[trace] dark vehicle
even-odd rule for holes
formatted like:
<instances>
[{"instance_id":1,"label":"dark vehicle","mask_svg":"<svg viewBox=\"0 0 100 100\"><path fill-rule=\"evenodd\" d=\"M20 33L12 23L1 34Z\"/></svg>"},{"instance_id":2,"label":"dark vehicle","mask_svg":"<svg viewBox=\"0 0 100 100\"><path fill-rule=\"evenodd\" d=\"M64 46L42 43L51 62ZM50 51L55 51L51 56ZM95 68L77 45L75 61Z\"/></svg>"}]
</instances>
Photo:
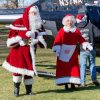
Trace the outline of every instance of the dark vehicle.
<instances>
[{"instance_id":1,"label":"dark vehicle","mask_svg":"<svg viewBox=\"0 0 100 100\"><path fill-rule=\"evenodd\" d=\"M68 13L70 13L74 15L76 15L79 11L80 10L81 10L83 2L83 0L68 0L70 1L66 0L35 0L38 1L34 4L32 5L37 5L39 8L41 16L42 19L45 20L46 24L45 22L45 27L48 29L52 30L55 37L56 33L57 35L57 29L58 31L61 26L62 26L61 21L62 23L62 18ZM1 9L0 12L0 24L4 23L7 24L11 23L16 19L22 17L22 14L25 8L18 8L16 9Z\"/></svg>"},{"instance_id":2,"label":"dark vehicle","mask_svg":"<svg viewBox=\"0 0 100 100\"><path fill-rule=\"evenodd\" d=\"M53 35L55 36L60 27L62 27L62 19L66 14L70 13L74 15L76 15L78 13L84 13L86 11L89 16L91 22L94 24L100 29L100 6L85 6L83 1L85 0L68 0L70 1L66 0L35 0L38 1L34 4L32 5L37 5L39 8L42 19L43 20L45 21L44 25L46 29L52 30ZM16 19L22 17L22 14L25 8L19 8L15 9L1 9L0 12L0 24L5 23L5 24L9 24L13 22ZM98 54L100 51L100 37L96 37L95 39L96 41L97 51L99 51Z\"/></svg>"},{"instance_id":3,"label":"dark vehicle","mask_svg":"<svg viewBox=\"0 0 100 100\"><path fill-rule=\"evenodd\" d=\"M91 22L100 29L100 6L95 6L97 5L93 6L87 6L87 13ZM95 37L96 45L97 55L100 55L100 35L99 37Z\"/></svg>"}]
</instances>

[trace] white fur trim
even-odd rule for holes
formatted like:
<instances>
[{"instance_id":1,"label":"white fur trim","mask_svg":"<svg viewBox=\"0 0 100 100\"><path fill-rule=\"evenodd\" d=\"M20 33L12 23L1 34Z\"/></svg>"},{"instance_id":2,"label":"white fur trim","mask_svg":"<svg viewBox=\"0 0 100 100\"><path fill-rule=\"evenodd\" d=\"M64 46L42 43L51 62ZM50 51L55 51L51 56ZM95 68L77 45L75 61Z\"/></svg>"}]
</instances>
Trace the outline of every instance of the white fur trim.
<instances>
[{"instance_id":1,"label":"white fur trim","mask_svg":"<svg viewBox=\"0 0 100 100\"><path fill-rule=\"evenodd\" d=\"M45 48L47 48L47 46L46 42L43 37L44 36L38 36L37 39L40 40L38 41L42 43Z\"/></svg>"},{"instance_id":2,"label":"white fur trim","mask_svg":"<svg viewBox=\"0 0 100 100\"><path fill-rule=\"evenodd\" d=\"M64 77L56 79L56 84L58 85L66 83L71 83L80 84L80 78L72 77Z\"/></svg>"},{"instance_id":3,"label":"white fur trim","mask_svg":"<svg viewBox=\"0 0 100 100\"><path fill-rule=\"evenodd\" d=\"M34 46L30 44L30 52L32 60L33 70L34 68L34 74L37 75L38 75L37 72L35 65L35 57Z\"/></svg>"},{"instance_id":4,"label":"white fur trim","mask_svg":"<svg viewBox=\"0 0 100 100\"><path fill-rule=\"evenodd\" d=\"M7 41L7 47L9 47L13 44L19 42L22 38L19 36L14 36L16 37L8 38Z\"/></svg>"},{"instance_id":5,"label":"white fur trim","mask_svg":"<svg viewBox=\"0 0 100 100\"><path fill-rule=\"evenodd\" d=\"M4 68L10 71L10 72L22 74L23 75L34 76L34 71L33 70L29 70L25 69L17 68L16 67L11 65L6 61L5 60L2 66Z\"/></svg>"},{"instance_id":6,"label":"white fur trim","mask_svg":"<svg viewBox=\"0 0 100 100\"><path fill-rule=\"evenodd\" d=\"M27 37L30 37L36 34L34 33L36 32L28 31L27 31L26 34ZM35 37L36 36L34 36L34 37Z\"/></svg>"},{"instance_id":7,"label":"white fur trim","mask_svg":"<svg viewBox=\"0 0 100 100\"><path fill-rule=\"evenodd\" d=\"M83 22L79 19L76 19L77 23Z\"/></svg>"},{"instance_id":8,"label":"white fur trim","mask_svg":"<svg viewBox=\"0 0 100 100\"><path fill-rule=\"evenodd\" d=\"M70 30L67 26L64 26L63 28L65 32L72 32L72 33L76 31L76 27L72 27Z\"/></svg>"},{"instance_id":9,"label":"white fur trim","mask_svg":"<svg viewBox=\"0 0 100 100\"><path fill-rule=\"evenodd\" d=\"M25 85L29 85L33 84L33 78L29 78L31 79L24 79L24 81L23 81Z\"/></svg>"},{"instance_id":10,"label":"white fur trim","mask_svg":"<svg viewBox=\"0 0 100 100\"><path fill-rule=\"evenodd\" d=\"M77 24L78 23L82 22L87 21L87 16L85 15L81 20L77 18L76 19Z\"/></svg>"},{"instance_id":11,"label":"white fur trim","mask_svg":"<svg viewBox=\"0 0 100 100\"><path fill-rule=\"evenodd\" d=\"M18 83L22 81L22 76L14 76L13 74L13 82Z\"/></svg>"},{"instance_id":12,"label":"white fur trim","mask_svg":"<svg viewBox=\"0 0 100 100\"><path fill-rule=\"evenodd\" d=\"M25 27L18 27L12 25L12 23L9 27L14 30L27 30L27 28Z\"/></svg>"}]
</instances>

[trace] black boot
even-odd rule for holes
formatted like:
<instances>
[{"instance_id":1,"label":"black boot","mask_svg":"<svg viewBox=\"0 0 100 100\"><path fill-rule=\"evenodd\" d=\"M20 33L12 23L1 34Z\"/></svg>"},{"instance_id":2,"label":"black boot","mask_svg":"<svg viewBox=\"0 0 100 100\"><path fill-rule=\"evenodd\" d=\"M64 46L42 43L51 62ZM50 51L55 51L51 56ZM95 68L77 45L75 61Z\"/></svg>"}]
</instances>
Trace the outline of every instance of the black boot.
<instances>
[{"instance_id":1,"label":"black boot","mask_svg":"<svg viewBox=\"0 0 100 100\"><path fill-rule=\"evenodd\" d=\"M15 97L19 96L19 89L20 83L15 83L14 81L14 96L17 96Z\"/></svg>"},{"instance_id":2,"label":"black boot","mask_svg":"<svg viewBox=\"0 0 100 100\"><path fill-rule=\"evenodd\" d=\"M75 84L71 83L71 88L73 91L76 87L75 86Z\"/></svg>"},{"instance_id":3,"label":"black boot","mask_svg":"<svg viewBox=\"0 0 100 100\"><path fill-rule=\"evenodd\" d=\"M68 84L65 84L65 90L66 90L70 89L68 88Z\"/></svg>"},{"instance_id":4,"label":"black boot","mask_svg":"<svg viewBox=\"0 0 100 100\"><path fill-rule=\"evenodd\" d=\"M32 95L32 85L25 85L26 91L26 95Z\"/></svg>"}]
</instances>

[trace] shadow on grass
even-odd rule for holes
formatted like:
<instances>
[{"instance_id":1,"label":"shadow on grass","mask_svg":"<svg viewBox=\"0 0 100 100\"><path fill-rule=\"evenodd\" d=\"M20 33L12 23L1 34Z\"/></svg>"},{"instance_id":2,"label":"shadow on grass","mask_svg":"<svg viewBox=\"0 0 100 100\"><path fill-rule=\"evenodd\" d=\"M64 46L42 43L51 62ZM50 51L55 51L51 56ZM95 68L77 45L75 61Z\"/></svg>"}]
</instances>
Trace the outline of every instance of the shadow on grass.
<instances>
[{"instance_id":1,"label":"shadow on grass","mask_svg":"<svg viewBox=\"0 0 100 100\"><path fill-rule=\"evenodd\" d=\"M33 96L39 94L50 93L54 93L52 92L57 93L71 93L77 91L81 92L79 91L89 90L99 90L100 88L100 86L87 86L89 87L84 87L73 89L67 89L69 90L62 89L58 89L52 90L42 91L35 93L33 91L32 95L29 96ZM20 94L19 97L23 96L27 96L25 93L24 94Z\"/></svg>"},{"instance_id":2,"label":"shadow on grass","mask_svg":"<svg viewBox=\"0 0 100 100\"><path fill-rule=\"evenodd\" d=\"M50 62L52 60L49 60L45 61L36 61L36 63L41 63Z\"/></svg>"},{"instance_id":3,"label":"shadow on grass","mask_svg":"<svg viewBox=\"0 0 100 100\"><path fill-rule=\"evenodd\" d=\"M19 94L19 97L24 96L33 96L37 94L33 93L30 95L26 95L25 93L23 94Z\"/></svg>"},{"instance_id":4,"label":"shadow on grass","mask_svg":"<svg viewBox=\"0 0 100 100\"><path fill-rule=\"evenodd\" d=\"M47 67L47 69L54 69L57 67L55 65L51 65L45 64L47 65L41 64L36 64L36 66L41 67ZM50 68L48 68L48 67L49 67Z\"/></svg>"},{"instance_id":5,"label":"shadow on grass","mask_svg":"<svg viewBox=\"0 0 100 100\"><path fill-rule=\"evenodd\" d=\"M37 92L36 94L48 93L52 92L51 93L53 92L58 93L68 93L75 92L73 90L69 90L59 89L55 89L57 90L53 90L43 91Z\"/></svg>"},{"instance_id":6,"label":"shadow on grass","mask_svg":"<svg viewBox=\"0 0 100 100\"><path fill-rule=\"evenodd\" d=\"M68 90L60 89L53 90L41 91L34 94L37 94L48 93L52 92L59 93L71 93L77 91L92 90L99 90L100 88L100 86L87 86L89 87L84 87L73 89L75 90L69 89Z\"/></svg>"}]
</instances>

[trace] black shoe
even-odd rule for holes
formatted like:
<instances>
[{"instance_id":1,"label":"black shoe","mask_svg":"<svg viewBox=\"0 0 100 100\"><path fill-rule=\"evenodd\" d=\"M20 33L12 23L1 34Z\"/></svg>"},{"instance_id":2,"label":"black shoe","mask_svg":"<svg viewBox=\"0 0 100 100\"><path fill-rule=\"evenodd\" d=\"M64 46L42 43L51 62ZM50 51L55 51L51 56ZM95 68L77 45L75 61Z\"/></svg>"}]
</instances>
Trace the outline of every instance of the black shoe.
<instances>
[{"instance_id":1,"label":"black shoe","mask_svg":"<svg viewBox=\"0 0 100 100\"><path fill-rule=\"evenodd\" d=\"M18 97L19 95L19 89L20 83L14 83L14 96Z\"/></svg>"},{"instance_id":2,"label":"black shoe","mask_svg":"<svg viewBox=\"0 0 100 100\"><path fill-rule=\"evenodd\" d=\"M93 84L96 86L100 86L100 83L96 80L97 81L93 81Z\"/></svg>"},{"instance_id":3,"label":"black shoe","mask_svg":"<svg viewBox=\"0 0 100 100\"><path fill-rule=\"evenodd\" d=\"M76 89L75 84L71 83L71 89L75 89L75 87Z\"/></svg>"},{"instance_id":4,"label":"black shoe","mask_svg":"<svg viewBox=\"0 0 100 100\"><path fill-rule=\"evenodd\" d=\"M32 85L25 85L26 91L26 95L32 95Z\"/></svg>"},{"instance_id":5,"label":"black shoe","mask_svg":"<svg viewBox=\"0 0 100 100\"><path fill-rule=\"evenodd\" d=\"M65 90L66 90L70 89L68 88L68 84L65 84Z\"/></svg>"}]
</instances>

